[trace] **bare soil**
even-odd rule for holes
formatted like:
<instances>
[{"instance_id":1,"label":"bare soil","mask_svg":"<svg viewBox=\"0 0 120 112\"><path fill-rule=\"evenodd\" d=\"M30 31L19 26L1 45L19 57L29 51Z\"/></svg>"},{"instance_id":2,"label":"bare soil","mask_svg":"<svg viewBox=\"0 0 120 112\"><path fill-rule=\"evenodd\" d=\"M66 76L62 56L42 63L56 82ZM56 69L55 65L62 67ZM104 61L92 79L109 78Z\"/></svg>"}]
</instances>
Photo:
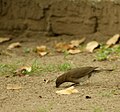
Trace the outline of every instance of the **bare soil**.
<instances>
[{"instance_id":1,"label":"bare soil","mask_svg":"<svg viewBox=\"0 0 120 112\"><path fill-rule=\"evenodd\" d=\"M76 89L78 89L79 93L75 94L67 95L59 95L55 93L58 90L64 89L67 86L72 84L70 83L62 84L60 88L56 88L55 85L55 78L64 72L50 72L42 74L26 76L21 77L17 76L16 77L12 77L13 74L11 73L4 75L0 74L0 112L120 112L120 59L117 59L113 61L103 61L101 62L97 61L93 61L95 57L95 53L89 54L91 53L82 53L74 55L71 55L67 56L67 59L64 58L64 54L55 53L53 48L55 43L61 41L68 41L74 38L74 37L65 38L63 37L50 37L43 37L38 38L34 37L30 38L25 37L21 38L13 38L11 41L1 44L0 47L1 50L6 50L7 47L10 43L19 41L23 43L21 48L16 48L11 51L11 55L5 55L4 53L0 55L0 60L2 64L8 64L18 62L18 61L24 63L24 65L31 63L31 61L35 59L41 64L59 64L64 62L68 62L72 64L76 67L85 66L97 66L101 68L115 68L115 70L111 72L104 71L99 73L95 73L91 78L89 83L81 86L77 86ZM39 57L38 54L33 52L27 53L24 52L24 48L29 48L31 49L36 47L38 45L46 45L53 52L44 57ZM7 84L20 84L22 85L22 89L16 90L7 90L6 88ZM45 83L44 79L49 80L51 81L49 83ZM91 96L87 100L86 96ZM10 77L6 77L6 75L10 75Z\"/></svg>"}]
</instances>

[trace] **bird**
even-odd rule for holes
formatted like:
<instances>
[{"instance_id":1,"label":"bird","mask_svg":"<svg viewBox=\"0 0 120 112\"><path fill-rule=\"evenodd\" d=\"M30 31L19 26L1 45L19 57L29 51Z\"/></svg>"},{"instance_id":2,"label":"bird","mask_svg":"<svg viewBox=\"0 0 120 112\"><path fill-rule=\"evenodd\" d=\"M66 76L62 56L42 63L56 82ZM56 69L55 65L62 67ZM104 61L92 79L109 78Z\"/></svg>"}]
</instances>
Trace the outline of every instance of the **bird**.
<instances>
[{"instance_id":1,"label":"bird","mask_svg":"<svg viewBox=\"0 0 120 112\"><path fill-rule=\"evenodd\" d=\"M71 82L77 84L79 84L82 78L87 77L88 80L92 75L93 72L106 71L111 71L114 69L103 69L97 70L98 67L94 67L88 66L86 67L74 68L68 71L57 77L56 82L56 86L57 88L62 84L66 82Z\"/></svg>"}]
</instances>

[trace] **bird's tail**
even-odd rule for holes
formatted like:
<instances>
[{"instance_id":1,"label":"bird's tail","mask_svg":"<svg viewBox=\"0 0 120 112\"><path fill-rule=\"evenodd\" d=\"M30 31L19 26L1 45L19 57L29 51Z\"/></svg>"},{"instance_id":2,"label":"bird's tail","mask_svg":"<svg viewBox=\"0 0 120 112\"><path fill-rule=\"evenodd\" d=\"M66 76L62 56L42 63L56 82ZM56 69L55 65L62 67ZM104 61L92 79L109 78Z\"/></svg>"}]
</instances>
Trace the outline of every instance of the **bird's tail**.
<instances>
[{"instance_id":1,"label":"bird's tail","mask_svg":"<svg viewBox=\"0 0 120 112\"><path fill-rule=\"evenodd\" d=\"M115 69L100 69L100 71L113 71Z\"/></svg>"},{"instance_id":2,"label":"bird's tail","mask_svg":"<svg viewBox=\"0 0 120 112\"><path fill-rule=\"evenodd\" d=\"M115 69L105 69L97 67L96 68L94 71L98 72L105 71L113 71ZM98 68L100 69L97 69Z\"/></svg>"}]
</instances>

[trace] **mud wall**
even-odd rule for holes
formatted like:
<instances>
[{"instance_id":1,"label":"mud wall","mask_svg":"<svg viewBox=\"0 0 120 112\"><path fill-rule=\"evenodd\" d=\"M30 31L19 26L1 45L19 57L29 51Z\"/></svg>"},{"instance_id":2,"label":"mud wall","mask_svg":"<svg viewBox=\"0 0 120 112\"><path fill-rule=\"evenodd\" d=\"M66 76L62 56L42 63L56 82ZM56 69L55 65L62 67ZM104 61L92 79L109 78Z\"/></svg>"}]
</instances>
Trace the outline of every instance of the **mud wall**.
<instances>
[{"instance_id":1,"label":"mud wall","mask_svg":"<svg viewBox=\"0 0 120 112\"><path fill-rule=\"evenodd\" d=\"M120 33L120 2L116 0L0 0L0 31L5 32L3 31L12 32L18 31L23 32L27 31L40 32L50 35L54 34L55 35L63 35L61 34L73 35L92 34L98 32L102 33L106 35L112 35L116 33Z\"/></svg>"}]
</instances>

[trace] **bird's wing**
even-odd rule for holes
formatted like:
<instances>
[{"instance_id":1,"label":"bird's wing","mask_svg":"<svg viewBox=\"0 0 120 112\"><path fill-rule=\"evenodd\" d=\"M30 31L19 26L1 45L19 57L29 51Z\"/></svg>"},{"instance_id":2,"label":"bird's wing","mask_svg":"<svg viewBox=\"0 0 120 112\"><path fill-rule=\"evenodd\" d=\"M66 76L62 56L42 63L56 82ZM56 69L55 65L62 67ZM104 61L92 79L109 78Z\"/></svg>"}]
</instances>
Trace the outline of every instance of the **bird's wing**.
<instances>
[{"instance_id":1,"label":"bird's wing","mask_svg":"<svg viewBox=\"0 0 120 112\"><path fill-rule=\"evenodd\" d=\"M78 78L81 78L87 75L88 75L98 67L82 67L80 68L76 68L70 71L69 72L71 78L76 78L74 79Z\"/></svg>"}]
</instances>

